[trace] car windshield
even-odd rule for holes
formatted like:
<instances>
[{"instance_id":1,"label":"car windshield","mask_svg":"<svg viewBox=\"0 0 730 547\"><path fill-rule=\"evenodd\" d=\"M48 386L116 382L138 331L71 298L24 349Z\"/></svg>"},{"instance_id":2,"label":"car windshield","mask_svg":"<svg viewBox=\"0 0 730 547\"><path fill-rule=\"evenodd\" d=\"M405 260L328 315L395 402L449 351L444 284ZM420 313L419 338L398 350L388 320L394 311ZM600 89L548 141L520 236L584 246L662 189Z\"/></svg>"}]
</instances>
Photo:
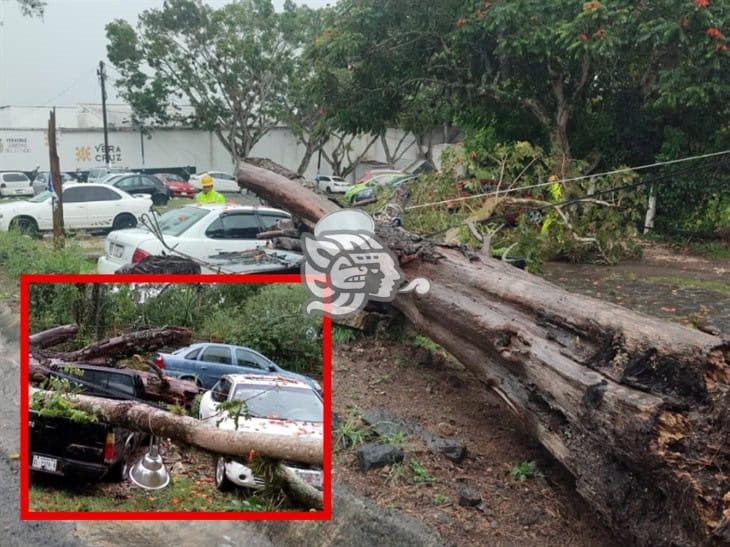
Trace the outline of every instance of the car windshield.
<instances>
[{"instance_id":1,"label":"car windshield","mask_svg":"<svg viewBox=\"0 0 730 547\"><path fill-rule=\"evenodd\" d=\"M160 229L164 235L179 236L205 216L209 214L210 210L194 207L185 207L168 211L161 216L158 221Z\"/></svg>"},{"instance_id":2,"label":"car windshield","mask_svg":"<svg viewBox=\"0 0 730 547\"><path fill-rule=\"evenodd\" d=\"M43 191L34 197L26 201L33 203L38 203L43 202L47 200L51 197L51 193L48 191Z\"/></svg>"},{"instance_id":3,"label":"car windshield","mask_svg":"<svg viewBox=\"0 0 730 547\"><path fill-rule=\"evenodd\" d=\"M247 409L252 416L257 417L287 419L299 421L318 422L323 422L323 409L322 402L312 389L290 387L279 385L268 387L263 387L259 385L252 385L242 384L236 386L232 399L238 401L245 401Z\"/></svg>"}]
</instances>

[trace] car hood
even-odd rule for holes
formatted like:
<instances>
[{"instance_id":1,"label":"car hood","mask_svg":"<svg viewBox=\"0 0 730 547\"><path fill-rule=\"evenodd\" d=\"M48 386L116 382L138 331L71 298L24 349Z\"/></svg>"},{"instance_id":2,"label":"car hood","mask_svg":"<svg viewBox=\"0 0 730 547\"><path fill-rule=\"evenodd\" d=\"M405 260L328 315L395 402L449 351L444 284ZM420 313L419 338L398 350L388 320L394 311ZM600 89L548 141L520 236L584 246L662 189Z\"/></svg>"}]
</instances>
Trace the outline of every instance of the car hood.
<instances>
[{"instance_id":1,"label":"car hood","mask_svg":"<svg viewBox=\"0 0 730 547\"><path fill-rule=\"evenodd\" d=\"M0 214L7 215L13 214L19 212L28 212L47 202L35 203L31 203L25 200L13 202L0 204Z\"/></svg>"},{"instance_id":2,"label":"car hood","mask_svg":"<svg viewBox=\"0 0 730 547\"><path fill-rule=\"evenodd\" d=\"M263 418L253 417L246 420L242 415L238 420L238 431L261 433L291 437L312 437L316 439L323 439L323 423L317 422L305 422L285 419L271 418ZM213 417L214 425L221 429L235 431L236 427L235 420L227 416L218 423Z\"/></svg>"}]
</instances>

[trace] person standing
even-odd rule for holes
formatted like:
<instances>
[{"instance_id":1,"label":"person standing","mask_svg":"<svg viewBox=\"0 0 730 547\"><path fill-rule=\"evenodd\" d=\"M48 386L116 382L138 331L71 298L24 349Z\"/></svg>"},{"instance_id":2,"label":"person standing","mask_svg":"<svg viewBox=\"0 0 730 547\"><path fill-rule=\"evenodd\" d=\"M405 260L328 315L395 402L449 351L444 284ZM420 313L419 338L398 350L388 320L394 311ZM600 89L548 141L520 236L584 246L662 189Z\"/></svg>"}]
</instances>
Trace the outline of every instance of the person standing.
<instances>
[{"instance_id":1,"label":"person standing","mask_svg":"<svg viewBox=\"0 0 730 547\"><path fill-rule=\"evenodd\" d=\"M195 202L199 204L225 204L225 197L221 194L215 191L213 187L214 185L212 177L206 174L201 179L202 191L196 194Z\"/></svg>"}]
</instances>

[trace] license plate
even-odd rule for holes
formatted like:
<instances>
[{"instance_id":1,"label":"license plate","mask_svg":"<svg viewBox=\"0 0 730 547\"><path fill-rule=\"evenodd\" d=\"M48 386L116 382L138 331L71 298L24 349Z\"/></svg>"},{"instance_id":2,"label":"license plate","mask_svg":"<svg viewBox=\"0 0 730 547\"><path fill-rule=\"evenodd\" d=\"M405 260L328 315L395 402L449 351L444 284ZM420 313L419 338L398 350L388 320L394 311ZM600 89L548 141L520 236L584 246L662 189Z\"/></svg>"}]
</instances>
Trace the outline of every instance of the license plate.
<instances>
[{"instance_id":1,"label":"license plate","mask_svg":"<svg viewBox=\"0 0 730 547\"><path fill-rule=\"evenodd\" d=\"M16 189L15 192L16 195L21 195L25 193L25 191L21 189Z\"/></svg>"},{"instance_id":2,"label":"license plate","mask_svg":"<svg viewBox=\"0 0 730 547\"><path fill-rule=\"evenodd\" d=\"M316 488L322 488L322 476L321 472L314 471L302 470L297 469L295 471L297 475L301 480L307 484Z\"/></svg>"},{"instance_id":3,"label":"license plate","mask_svg":"<svg viewBox=\"0 0 730 547\"><path fill-rule=\"evenodd\" d=\"M111 244L111 256L115 258L119 258L123 256L124 247L120 245L115 244Z\"/></svg>"},{"instance_id":4,"label":"license plate","mask_svg":"<svg viewBox=\"0 0 730 547\"><path fill-rule=\"evenodd\" d=\"M55 472L57 467L57 461L55 458L51 458L37 455L33 455L31 467L37 470Z\"/></svg>"}]
</instances>

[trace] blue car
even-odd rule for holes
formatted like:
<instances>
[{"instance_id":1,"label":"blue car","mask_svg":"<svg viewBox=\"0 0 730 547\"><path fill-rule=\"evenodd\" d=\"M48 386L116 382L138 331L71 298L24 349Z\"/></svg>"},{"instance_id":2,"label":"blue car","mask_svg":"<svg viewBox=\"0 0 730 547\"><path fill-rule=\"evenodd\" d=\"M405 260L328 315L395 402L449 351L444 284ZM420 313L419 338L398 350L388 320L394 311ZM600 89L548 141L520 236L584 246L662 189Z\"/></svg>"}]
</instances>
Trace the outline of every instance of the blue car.
<instances>
[{"instance_id":1,"label":"blue car","mask_svg":"<svg viewBox=\"0 0 730 547\"><path fill-rule=\"evenodd\" d=\"M288 371L284 369L263 355L251 349L246 347L215 343L198 343L180 349L170 354L166 353L156 353L154 364L168 375L176 378L194 381L202 388L211 389L223 375L236 373L243 374L274 374L302 381L313 387L316 391L321 393L322 389L320 384L315 380L306 376Z\"/></svg>"}]
</instances>

